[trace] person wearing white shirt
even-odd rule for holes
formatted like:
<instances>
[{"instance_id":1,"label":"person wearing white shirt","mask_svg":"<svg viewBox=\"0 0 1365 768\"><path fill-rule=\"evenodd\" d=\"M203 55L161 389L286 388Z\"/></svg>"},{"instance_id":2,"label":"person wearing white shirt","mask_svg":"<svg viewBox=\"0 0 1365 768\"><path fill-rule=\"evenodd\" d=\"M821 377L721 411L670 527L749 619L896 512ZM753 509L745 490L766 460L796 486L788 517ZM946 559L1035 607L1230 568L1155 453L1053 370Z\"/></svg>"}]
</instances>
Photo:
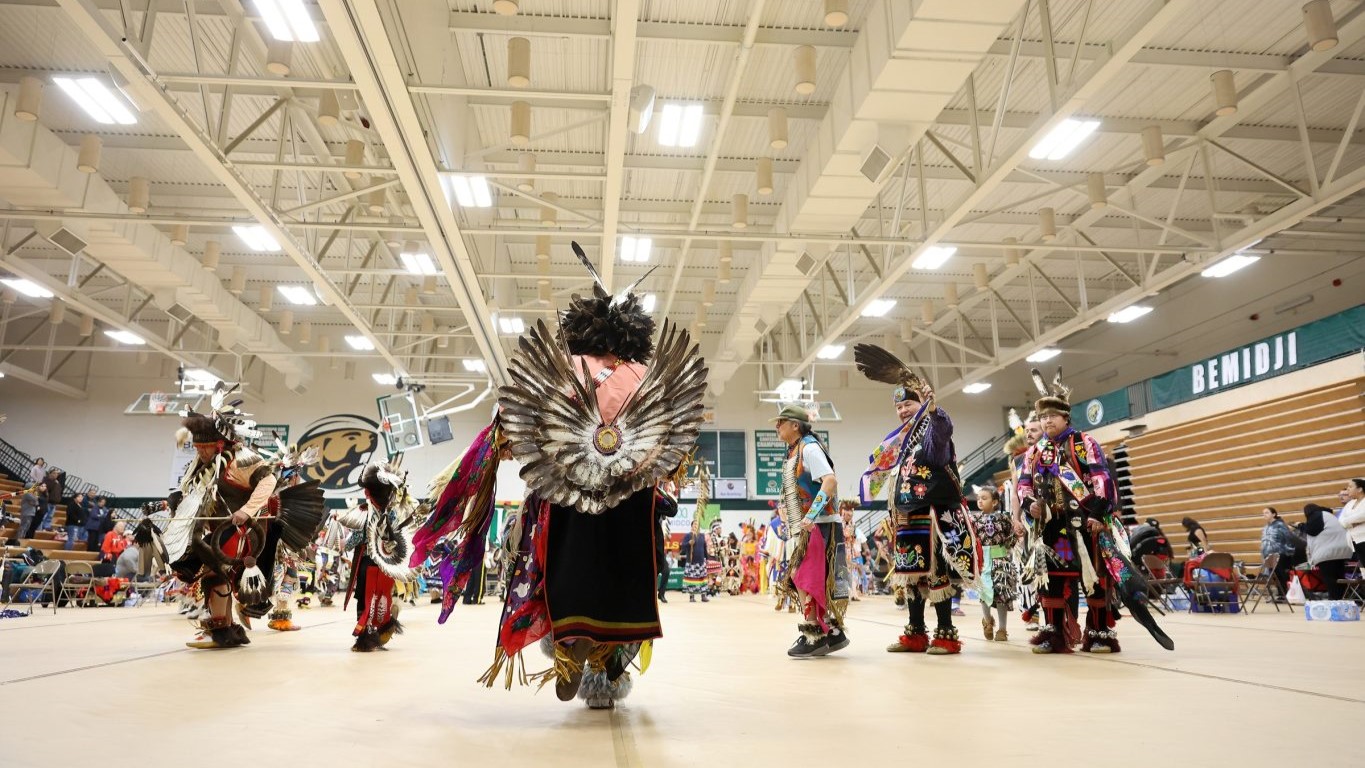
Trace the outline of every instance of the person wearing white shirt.
<instances>
[{"instance_id":1,"label":"person wearing white shirt","mask_svg":"<svg viewBox=\"0 0 1365 768\"><path fill-rule=\"evenodd\" d=\"M1358 563L1365 562L1365 479L1355 478L1347 482L1344 491L1347 498L1339 516L1340 523L1346 530L1354 549L1356 559Z\"/></svg>"}]
</instances>

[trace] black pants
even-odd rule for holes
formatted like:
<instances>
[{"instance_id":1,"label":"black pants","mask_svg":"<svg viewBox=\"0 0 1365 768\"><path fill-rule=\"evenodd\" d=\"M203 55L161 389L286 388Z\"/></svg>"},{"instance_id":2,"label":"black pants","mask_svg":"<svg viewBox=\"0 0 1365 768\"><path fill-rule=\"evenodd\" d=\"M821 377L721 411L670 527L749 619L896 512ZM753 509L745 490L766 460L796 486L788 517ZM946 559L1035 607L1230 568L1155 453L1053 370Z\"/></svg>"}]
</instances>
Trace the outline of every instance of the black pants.
<instances>
[{"instance_id":1,"label":"black pants","mask_svg":"<svg viewBox=\"0 0 1365 768\"><path fill-rule=\"evenodd\" d=\"M655 553L656 563L656 568L658 576L657 588L658 594L661 598L665 594L671 571L671 567L665 554L662 536L656 539L658 543Z\"/></svg>"},{"instance_id":2,"label":"black pants","mask_svg":"<svg viewBox=\"0 0 1365 768\"><path fill-rule=\"evenodd\" d=\"M925 610L927 599L918 588L912 586L907 591L907 603L909 614L909 625L911 629L911 634L925 633ZM952 599L945 599L934 604L937 623L937 629L948 630L953 628L952 613Z\"/></svg>"},{"instance_id":3,"label":"black pants","mask_svg":"<svg viewBox=\"0 0 1365 768\"><path fill-rule=\"evenodd\" d=\"M1316 566L1325 585L1330 600L1342 600L1346 593L1346 585L1339 583L1345 576L1347 559L1320 562Z\"/></svg>"},{"instance_id":4,"label":"black pants","mask_svg":"<svg viewBox=\"0 0 1365 768\"><path fill-rule=\"evenodd\" d=\"M1292 559L1290 555L1282 555L1276 566L1273 578L1279 591L1281 597L1287 595L1288 586L1290 578L1290 572L1294 567Z\"/></svg>"},{"instance_id":5,"label":"black pants","mask_svg":"<svg viewBox=\"0 0 1365 768\"><path fill-rule=\"evenodd\" d=\"M1365 570L1365 541L1354 544L1356 561L1359 569Z\"/></svg>"},{"instance_id":6,"label":"black pants","mask_svg":"<svg viewBox=\"0 0 1365 768\"><path fill-rule=\"evenodd\" d=\"M102 540L98 530L87 529L86 551L91 552L99 552L101 547Z\"/></svg>"}]
</instances>

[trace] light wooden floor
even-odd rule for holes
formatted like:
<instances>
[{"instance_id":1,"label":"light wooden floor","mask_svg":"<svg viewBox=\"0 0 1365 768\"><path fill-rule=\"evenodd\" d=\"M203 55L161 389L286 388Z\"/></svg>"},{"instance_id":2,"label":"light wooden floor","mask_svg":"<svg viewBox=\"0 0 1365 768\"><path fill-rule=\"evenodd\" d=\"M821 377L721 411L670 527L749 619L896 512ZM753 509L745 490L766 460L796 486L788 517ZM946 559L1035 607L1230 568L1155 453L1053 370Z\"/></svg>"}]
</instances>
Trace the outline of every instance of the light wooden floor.
<instances>
[{"instance_id":1,"label":"light wooden floor","mask_svg":"<svg viewBox=\"0 0 1365 768\"><path fill-rule=\"evenodd\" d=\"M552 691L485 689L475 682L489 662L498 605L459 606L446 626L435 625L435 607L422 605L403 614L408 630L383 654L350 654L350 617L338 608L299 611L300 633L280 634L257 628L250 648L216 652L187 651L190 627L169 608L60 610L0 621L0 764L7 767L88 764L115 767L282 765L305 766L717 766L966 765L1145 766L1159 765L1358 766L1365 764L1365 623L1314 623L1264 607L1255 616L1171 616L1163 620L1178 649L1166 653L1129 621L1121 622L1122 655L1033 657L1016 614L1010 643L988 643L980 636L978 606L967 603L961 657L885 654L904 619L887 598L868 599L852 606L849 649L822 660L790 661L784 651L795 635L792 618L756 598L722 598L702 606L675 595L663 609L667 636L657 644L652 667L616 712L597 712L556 700Z\"/></svg>"}]
</instances>

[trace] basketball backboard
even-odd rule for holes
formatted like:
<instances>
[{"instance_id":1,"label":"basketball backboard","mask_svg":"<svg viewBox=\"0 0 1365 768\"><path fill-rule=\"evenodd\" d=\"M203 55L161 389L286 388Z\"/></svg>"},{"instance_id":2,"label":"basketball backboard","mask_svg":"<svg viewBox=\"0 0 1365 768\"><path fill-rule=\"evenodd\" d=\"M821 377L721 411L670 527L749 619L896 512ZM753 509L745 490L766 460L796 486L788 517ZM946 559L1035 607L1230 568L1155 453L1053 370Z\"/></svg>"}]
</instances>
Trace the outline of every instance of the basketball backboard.
<instances>
[{"instance_id":1,"label":"basketball backboard","mask_svg":"<svg viewBox=\"0 0 1365 768\"><path fill-rule=\"evenodd\" d=\"M150 392L139 395L132 404L125 409L125 414L136 415L170 415L177 416L188 407L197 410L204 399L204 394L190 393Z\"/></svg>"}]
</instances>

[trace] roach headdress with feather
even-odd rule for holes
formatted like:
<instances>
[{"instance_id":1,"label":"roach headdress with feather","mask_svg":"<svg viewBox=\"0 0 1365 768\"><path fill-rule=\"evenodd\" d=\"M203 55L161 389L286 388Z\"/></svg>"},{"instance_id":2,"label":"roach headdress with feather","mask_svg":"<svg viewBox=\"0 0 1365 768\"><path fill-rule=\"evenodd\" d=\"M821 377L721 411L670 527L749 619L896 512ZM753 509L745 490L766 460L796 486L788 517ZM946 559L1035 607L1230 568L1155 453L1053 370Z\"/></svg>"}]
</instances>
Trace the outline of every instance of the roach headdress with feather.
<instances>
[{"instance_id":1,"label":"roach headdress with feather","mask_svg":"<svg viewBox=\"0 0 1365 768\"><path fill-rule=\"evenodd\" d=\"M1042 374L1036 369L1031 370L1032 379L1040 396L1035 403L1035 412L1039 417L1052 413L1059 414L1070 418L1071 408L1070 400L1071 388L1062 383L1061 371L1059 367L1049 388Z\"/></svg>"},{"instance_id":2,"label":"roach headdress with feather","mask_svg":"<svg viewBox=\"0 0 1365 768\"><path fill-rule=\"evenodd\" d=\"M855 360L858 370L871 380L894 385L898 387L893 394L894 402L900 402L908 399L919 400L918 390L924 386L924 381L892 353L878 346L869 344L856 344L854 350Z\"/></svg>"},{"instance_id":3,"label":"roach headdress with feather","mask_svg":"<svg viewBox=\"0 0 1365 768\"><path fill-rule=\"evenodd\" d=\"M634 289L649 273L614 296L607 291L597 271L576 241L571 245L575 253L594 279L593 295L586 297L575 294L568 309L562 315L560 324L564 339L571 354L600 356L613 355L624 362L646 363L653 354L655 325L653 318L645 311Z\"/></svg>"},{"instance_id":4,"label":"roach headdress with feather","mask_svg":"<svg viewBox=\"0 0 1365 768\"><path fill-rule=\"evenodd\" d=\"M196 444L206 444L221 443L225 446L235 444L245 439L259 437L260 433L255 429L256 423L239 407L244 403L241 398L229 400L230 396L238 392L239 385L219 381L210 397L212 411L208 414L200 414L188 408L182 413L181 427L189 431L191 440ZM177 441L182 440L184 436L178 436Z\"/></svg>"}]
</instances>

